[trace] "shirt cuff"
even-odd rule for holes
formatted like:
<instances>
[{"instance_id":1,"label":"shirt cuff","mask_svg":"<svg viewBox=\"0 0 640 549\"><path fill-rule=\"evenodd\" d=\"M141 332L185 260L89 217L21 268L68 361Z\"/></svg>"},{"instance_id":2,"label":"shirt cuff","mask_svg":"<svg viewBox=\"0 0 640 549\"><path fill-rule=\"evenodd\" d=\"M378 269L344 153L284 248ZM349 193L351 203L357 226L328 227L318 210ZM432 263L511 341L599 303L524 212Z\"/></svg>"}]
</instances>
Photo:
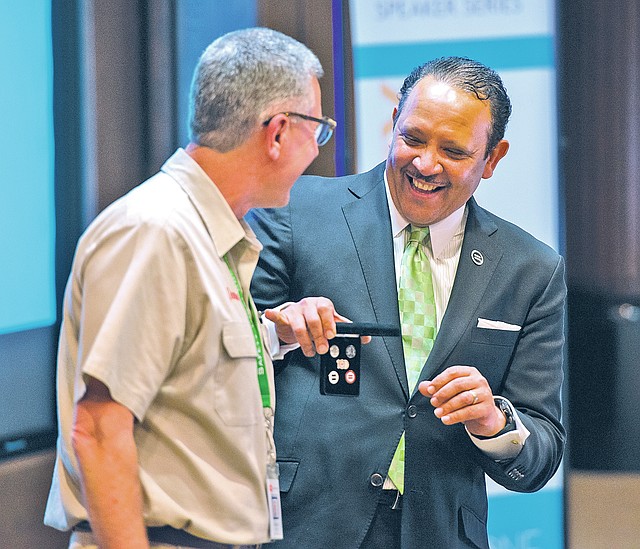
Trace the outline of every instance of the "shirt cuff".
<instances>
[{"instance_id":1,"label":"shirt cuff","mask_svg":"<svg viewBox=\"0 0 640 549\"><path fill-rule=\"evenodd\" d=\"M505 401L511 409L515 423L515 429L493 438L483 439L476 437L467 430L469 436L474 445L488 456L496 461L509 460L515 458L521 451L530 433L519 417L518 413L510 401L503 397L496 397Z\"/></svg>"},{"instance_id":2,"label":"shirt cuff","mask_svg":"<svg viewBox=\"0 0 640 549\"><path fill-rule=\"evenodd\" d=\"M267 332L268 342L268 347L272 360L282 360L288 352L299 348L299 344L297 342L292 344L281 344L276 331L275 323L268 319L263 313L261 320ZM278 311L279 311L294 303L292 302L286 302L277 307L273 308Z\"/></svg>"}]
</instances>

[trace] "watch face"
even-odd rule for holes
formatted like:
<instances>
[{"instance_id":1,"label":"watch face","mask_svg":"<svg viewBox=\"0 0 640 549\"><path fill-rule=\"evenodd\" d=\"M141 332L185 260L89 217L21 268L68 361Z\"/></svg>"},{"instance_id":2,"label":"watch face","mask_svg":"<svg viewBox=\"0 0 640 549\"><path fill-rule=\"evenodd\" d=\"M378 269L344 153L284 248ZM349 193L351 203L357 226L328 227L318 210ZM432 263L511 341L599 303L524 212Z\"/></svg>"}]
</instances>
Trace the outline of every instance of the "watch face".
<instances>
[{"instance_id":1,"label":"watch face","mask_svg":"<svg viewBox=\"0 0 640 549\"><path fill-rule=\"evenodd\" d=\"M496 403L499 408L503 413L505 416L507 424L513 423L513 415L510 406L504 400L500 399L496 399Z\"/></svg>"}]
</instances>

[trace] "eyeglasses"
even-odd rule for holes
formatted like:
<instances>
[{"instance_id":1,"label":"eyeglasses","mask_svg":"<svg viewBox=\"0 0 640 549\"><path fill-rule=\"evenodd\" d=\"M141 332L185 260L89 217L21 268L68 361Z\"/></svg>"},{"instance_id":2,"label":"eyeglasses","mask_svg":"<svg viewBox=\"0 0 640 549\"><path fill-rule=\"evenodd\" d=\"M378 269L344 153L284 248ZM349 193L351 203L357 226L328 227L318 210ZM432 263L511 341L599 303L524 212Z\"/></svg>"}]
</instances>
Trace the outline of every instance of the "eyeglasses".
<instances>
[{"instance_id":1,"label":"eyeglasses","mask_svg":"<svg viewBox=\"0 0 640 549\"><path fill-rule=\"evenodd\" d=\"M331 137L337 125L336 121L327 116L323 116L322 119L299 113L293 112L283 112L277 114L282 114L289 117L293 116L317 123L318 125L315 131L315 138L318 145L319 146L326 144ZM275 115L273 115L263 123L264 126L268 125Z\"/></svg>"}]
</instances>

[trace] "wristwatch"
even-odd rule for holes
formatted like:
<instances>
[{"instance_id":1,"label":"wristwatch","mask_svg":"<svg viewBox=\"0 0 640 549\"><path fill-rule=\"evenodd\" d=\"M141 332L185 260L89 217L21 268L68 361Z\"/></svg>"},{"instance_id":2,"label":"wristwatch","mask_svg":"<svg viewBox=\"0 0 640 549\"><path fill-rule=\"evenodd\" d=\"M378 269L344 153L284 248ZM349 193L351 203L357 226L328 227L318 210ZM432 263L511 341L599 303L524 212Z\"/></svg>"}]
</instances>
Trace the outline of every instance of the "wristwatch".
<instances>
[{"instance_id":1,"label":"wristwatch","mask_svg":"<svg viewBox=\"0 0 640 549\"><path fill-rule=\"evenodd\" d=\"M494 436L499 436L505 433L515 430L516 426L514 417L512 409L510 405L507 400L501 397L494 397L494 402L496 406L502 412L505 417L506 421L505 427Z\"/></svg>"},{"instance_id":2,"label":"wristwatch","mask_svg":"<svg viewBox=\"0 0 640 549\"><path fill-rule=\"evenodd\" d=\"M509 432L517 429L512 409L508 401L502 397L494 397L495 406L498 407L505 417L506 423L504 427L497 433L491 436L472 435L476 438L483 440L492 439Z\"/></svg>"}]
</instances>

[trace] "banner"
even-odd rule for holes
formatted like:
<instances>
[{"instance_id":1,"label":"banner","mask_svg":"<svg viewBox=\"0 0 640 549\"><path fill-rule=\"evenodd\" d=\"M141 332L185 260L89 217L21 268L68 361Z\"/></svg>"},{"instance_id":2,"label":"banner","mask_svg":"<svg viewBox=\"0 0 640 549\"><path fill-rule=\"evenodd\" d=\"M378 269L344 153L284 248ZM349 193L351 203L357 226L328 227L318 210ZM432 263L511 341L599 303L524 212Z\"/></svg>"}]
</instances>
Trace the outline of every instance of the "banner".
<instances>
[{"instance_id":1,"label":"banner","mask_svg":"<svg viewBox=\"0 0 640 549\"><path fill-rule=\"evenodd\" d=\"M475 195L480 205L518 225L557 250L559 246L559 215L558 208L555 43L555 4L553 0L351 0L349 4L353 54L357 162L357 172L367 170L386 158L392 131L392 114L402 82L412 69L433 58L452 55L468 57L482 62L500 73L513 105L513 112L505 137L510 143L509 153L500 163L492 178L482 181ZM563 480L561 471L543 490L534 494L516 494L505 490L488 479L490 544L493 549L562 549L564 545L563 520Z\"/></svg>"},{"instance_id":2,"label":"banner","mask_svg":"<svg viewBox=\"0 0 640 549\"><path fill-rule=\"evenodd\" d=\"M357 162L357 171L369 169L386 157L391 134L391 116L403 80L415 67L433 58L448 55L466 56L484 63L500 73L513 104L513 114L506 133L511 146L492 178L483 181L475 195L481 205L515 223L556 249L559 244L557 167L556 89L554 51L554 2L550 0L395 0L383 1L351 0L350 7L353 51Z\"/></svg>"}]
</instances>

